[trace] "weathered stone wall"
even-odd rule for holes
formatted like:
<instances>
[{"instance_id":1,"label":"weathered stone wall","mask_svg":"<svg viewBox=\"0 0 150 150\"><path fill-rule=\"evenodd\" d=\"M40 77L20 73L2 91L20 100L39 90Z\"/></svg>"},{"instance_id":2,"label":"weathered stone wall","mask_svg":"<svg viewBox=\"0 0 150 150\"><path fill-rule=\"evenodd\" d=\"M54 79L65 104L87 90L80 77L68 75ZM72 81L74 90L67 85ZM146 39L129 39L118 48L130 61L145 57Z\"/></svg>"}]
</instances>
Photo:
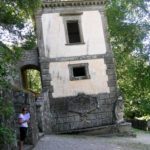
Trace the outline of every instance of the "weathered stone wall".
<instances>
[{"instance_id":1,"label":"weathered stone wall","mask_svg":"<svg viewBox=\"0 0 150 150\"><path fill-rule=\"evenodd\" d=\"M112 95L105 93L102 94L90 96L92 95L88 95L80 94L76 97L70 97L53 99L53 101L51 101L51 111L53 119L52 120L52 131L55 132L60 133L67 132L71 132L75 130L79 130L82 131L82 129L89 128L97 127L106 125L110 125L115 123L114 112L114 107L115 97L112 97Z\"/></svg>"},{"instance_id":2,"label":"weathered stone wall","mask_svg":"<svg viewBox=\"0 0 150 150\"><path fill-rule=\"evenodd\" d=\"M14 143L13 143L9 145L0 145L0 149L3 150L16 150L18 146L17 144L19 141L19 130L18 117L22 110L22 107L26 106L31 115L28 131L27 137L25 142L26 144L30 144L35 145L38 140L39 137L38 136L39 130L38 132L37 123L36 113L35 96L31 93L26 93L22 91L19 91L15 89L11 89L11 90L3 92L4 93L3 96L6 101L11 99L14 107L15 112L7 122L5 120L1 121L9 126L13 131L15 135L16 139L13 140L15 140Z\"/></svg>"},{"instance_id":3,"label":"weathered stone wall","mask_svg":"<svg viewBox=\"0 0 150 150\"><path fill-rule=\"evenodd\" d=\"M36 110L38 125L39 132L47 133L47 134L51 132L51 115L50 111L49 98L49 90L45 91L43 91L43 93L37 98L36 105Z\"/></svg>"},{"instance_id":4,"label":"weathered stone wall","mask_svg":"<svg viewBox=\"0 0 150 150\"><path fill-rule=\"evenodd\" d=\"M29 50L24 51L21 58L20 59L19 63L18 64L18 65L20 68L24 66L31 65L39 67L39 57L38 50L36 47L35 49Z\"/></svg>"},{"instance_id":5,"label":"weathered stone wall","mask_svg":"<svg viewBox=\"0 0 150 150\"><path fill-rule=\"evenodd\" d=\"M15 80L11 83L16 87L21 89L25 86L23 86L23 82L26 82L24 81L23 80L23 75L22 73L23 69L36 69L40 71L39 56L38 48L35 48L35 49L23 51L21 58L19 59L16 65L16 74L14 79L12 80Z\"/></svg>"},{"instance_id":6,"label":"weathered stone wall","mask_svg":"<svg viewBox=\"0 0 150 150\"><path fill-rule=\"evenodd\" d=\"M35 111L36 113L35 97L32 93L25 93L21 91L15 91L17 92L13 92L14 101L15 115L16 113L15 120L15 127L14 125L17 135L18 139L19 137L19 124L17 123L18 121L18 116L20 112L21 114L21 110L23 106L26 106L27 107L29 111L31 116L29 125L27 138L26 141L27 144L34 144L32 145L36 144L36 143L38 139L38 135L37 120L36 115Z\"/></svg>"}]
</instances>

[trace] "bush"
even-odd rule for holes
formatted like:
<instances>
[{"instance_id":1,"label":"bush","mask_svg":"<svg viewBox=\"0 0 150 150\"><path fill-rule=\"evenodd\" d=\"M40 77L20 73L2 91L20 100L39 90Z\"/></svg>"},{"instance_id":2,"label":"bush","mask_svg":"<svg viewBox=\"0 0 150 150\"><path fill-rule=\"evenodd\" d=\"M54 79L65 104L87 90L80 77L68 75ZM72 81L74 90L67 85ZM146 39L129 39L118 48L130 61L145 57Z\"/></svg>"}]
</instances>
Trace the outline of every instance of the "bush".
<instances>
[{"instance_id":1,"label":"bush","mask_svg":"<svg viewBox=\"0 0 150 150\"><path fill-rule=\"evenodd\" d=\"M14 143L15 139L15 135L14 131L10 128L9 128L4 125L0 125L0 142L1 146L3 144L10 144Z\"/></svg>"}]
</instances>

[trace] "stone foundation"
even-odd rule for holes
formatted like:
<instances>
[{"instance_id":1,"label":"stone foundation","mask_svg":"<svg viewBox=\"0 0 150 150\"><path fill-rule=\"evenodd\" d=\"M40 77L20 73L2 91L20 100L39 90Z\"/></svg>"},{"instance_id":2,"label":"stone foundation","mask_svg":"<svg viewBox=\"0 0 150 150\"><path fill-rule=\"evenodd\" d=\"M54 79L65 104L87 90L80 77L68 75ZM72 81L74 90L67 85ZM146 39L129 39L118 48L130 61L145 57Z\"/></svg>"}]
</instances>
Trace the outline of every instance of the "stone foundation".
<instances>
[{"instance_id":1,"label":"stone foundation","mask_svg":"<svg viewBox=\"0 0 150 150\"><path fill-rule=\"evenodd\" d=\"M81 94L75 97L71 97L52 99L54 100L50 102L50 109L52 117L51 123L52 128L52 132L57 133L67 133L73 130L77 130L79 129L81 130L86 128L90 128L102 126L107 125L111 125L115 123L114 108L115 100L117 99L110 97L110 94L105 93L93 96Z\"/></svg>"},{"instance_id":2,"label":"stone foundation","mask_svg":"<svg viewBox=\"0 0 150 150\"><path fill-rule=\"evenodd\" d=\"M74 130L69 133L74 133L84 135L88 135L92 136L90 135L96 136L94 135L99 136L131 136L135 137L137 135L132 131L131 124L132 123L124 122L123 123L110 125L103 126L91 128L82 129L82 131L80 130Z\"/></svg>"}]
</instances>

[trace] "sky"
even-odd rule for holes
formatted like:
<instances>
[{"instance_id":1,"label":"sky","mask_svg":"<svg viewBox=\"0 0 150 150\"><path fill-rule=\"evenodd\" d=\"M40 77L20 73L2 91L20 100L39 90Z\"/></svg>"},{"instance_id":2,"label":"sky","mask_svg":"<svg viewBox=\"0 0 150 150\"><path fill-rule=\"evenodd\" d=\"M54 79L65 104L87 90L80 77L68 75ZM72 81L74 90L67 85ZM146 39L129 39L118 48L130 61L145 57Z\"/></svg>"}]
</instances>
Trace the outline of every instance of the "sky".
<instances>
[{"instance_id":1,"label":"sky","mask_svg":"<svg viewBox=\"0 0 150 150\"><path fill-rule=\"evenodd\" d=\"M0 41L1 41L6 44L10 46L16 44L16 45L20 45L21 43L25 41L25 40L24 36L28 33L33 31L33 26L30 20L28 20L27 23L24 24L24 28L21 30L15 27L14 26L14 30L15 30L17 31L12 33L7 30L3 29L4 28L0 26Z\"/></svg>"}]
</instances>

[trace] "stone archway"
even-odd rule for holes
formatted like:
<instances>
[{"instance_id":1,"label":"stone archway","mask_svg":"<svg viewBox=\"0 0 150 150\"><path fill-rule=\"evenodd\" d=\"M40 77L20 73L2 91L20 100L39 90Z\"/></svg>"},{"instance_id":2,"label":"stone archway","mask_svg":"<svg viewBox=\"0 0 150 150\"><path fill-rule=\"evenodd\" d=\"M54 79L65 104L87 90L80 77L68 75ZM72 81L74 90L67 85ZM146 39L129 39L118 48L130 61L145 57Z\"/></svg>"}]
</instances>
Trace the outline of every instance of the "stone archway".
<instances>
[{"instance_id":1,"label":"stone archway","mask_svg":"<svg viewBox=\"0 0 150 150\"><path fill-rule=\"evenodd\" d=\"M29 65L26 65L22 67L21 68L22 85L25 90L30 91L36 94L37 92L37 94L40 93L42 87L41 86L41 75L39 67L36 66L31 64L27 64Z\"/></svg>"}]
</instances>

